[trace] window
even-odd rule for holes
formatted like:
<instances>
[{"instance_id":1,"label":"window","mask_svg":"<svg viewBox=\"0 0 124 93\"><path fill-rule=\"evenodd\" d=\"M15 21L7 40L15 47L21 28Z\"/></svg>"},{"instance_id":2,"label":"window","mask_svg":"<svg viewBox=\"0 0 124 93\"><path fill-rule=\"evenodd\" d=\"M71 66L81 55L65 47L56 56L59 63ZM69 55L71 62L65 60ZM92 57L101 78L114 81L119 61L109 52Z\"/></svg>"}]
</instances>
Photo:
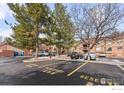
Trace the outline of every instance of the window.
<instances>
[{"instance_id":1,"label":"window","mask_svg":"<svg viewBox=\"0 0 124 93\"><path fill-rule=\"evenodd\" d=\"M96 47L96 51L100 51L101 49L101 47Z\"/></svg>"},{"instance_id":2,"label":"window","mask_svg":"<svg viewBox=\"0 0 124 93\"><path fill-rule=\"evenodd\" d=\"M117 41L117 44L123 44L123 42L124 41L121 40Z\"/></svg>"},{"instance_id":3,"label":"window","mask_svg":"<svg viewBox=\"0 0 124 93\"><path fill-rule=\"evenodd\" d=\"M117 49L122 49L122 47L118 47Z\"/></svg>"},{"instance_id":4,"label":"window","mask_svg":"<svg viewBox=\"0 0 124 93\"><path fill-rule=\"evenodd\" d=\"M112 47L110 47L106 50L108 51L112 51Z\"/></svg>"}]
</instances>

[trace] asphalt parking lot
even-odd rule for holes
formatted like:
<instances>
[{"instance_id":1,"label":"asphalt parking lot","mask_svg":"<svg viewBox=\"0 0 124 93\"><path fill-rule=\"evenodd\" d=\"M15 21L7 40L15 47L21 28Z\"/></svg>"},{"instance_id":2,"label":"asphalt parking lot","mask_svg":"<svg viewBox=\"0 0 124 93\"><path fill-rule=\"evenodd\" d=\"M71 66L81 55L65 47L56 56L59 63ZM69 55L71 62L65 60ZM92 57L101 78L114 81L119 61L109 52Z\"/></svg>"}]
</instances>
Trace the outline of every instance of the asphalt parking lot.
<instances>
[{"instance_id":1,"label":"asphalt parking lot","mask_svg":"<svg viewBox=\"0 0 124 93\"><path fill-rule=\"evenodd\" d=\"M121 68L115 65L102 64L98 63L85 62L73 61L55 60L51 60L49 61L40 62L34 63L23 63L19 62L15 63L14 62L12 63L0 65L0 85L110 85L108 86L115 85L124 85L124 72L123 68L124 66L121 66Z\"/></svg>"}]
</instances>

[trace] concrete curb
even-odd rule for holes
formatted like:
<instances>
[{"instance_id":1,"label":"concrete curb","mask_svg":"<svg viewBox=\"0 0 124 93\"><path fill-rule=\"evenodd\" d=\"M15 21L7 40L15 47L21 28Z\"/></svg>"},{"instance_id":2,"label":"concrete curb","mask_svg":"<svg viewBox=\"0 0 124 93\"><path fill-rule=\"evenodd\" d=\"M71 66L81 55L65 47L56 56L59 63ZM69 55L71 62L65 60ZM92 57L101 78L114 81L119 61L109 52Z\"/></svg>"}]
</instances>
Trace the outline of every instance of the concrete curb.
<instances>
[{"instance_id":1,"label":"concrete curb","mask_svg":"<svg viewBox=\"0 0 124 93\"><path fill-rule=\"evenodd\" d=\"M37 62L47 61L54 60L61 60L65 61L63 60L67 61L71 59L58 58L50 58L52 59L48 58L43 58L45 59L36 59L38 60L33 59L23 60L24 63L28 63Z\"/></svg>"}]
</instances>

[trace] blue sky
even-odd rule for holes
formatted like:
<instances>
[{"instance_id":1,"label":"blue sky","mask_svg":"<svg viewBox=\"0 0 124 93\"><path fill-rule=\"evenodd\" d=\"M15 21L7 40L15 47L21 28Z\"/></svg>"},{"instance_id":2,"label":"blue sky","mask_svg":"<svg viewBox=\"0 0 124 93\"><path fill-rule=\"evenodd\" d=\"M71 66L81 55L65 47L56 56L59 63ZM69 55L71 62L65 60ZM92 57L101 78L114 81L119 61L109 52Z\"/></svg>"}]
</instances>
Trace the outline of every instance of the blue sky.
<instances>
[{"instance_id":1,"label":"blue sky","mask_svg":"<svg viewBox=\"0 0 124 93\"><path fill-rule=\"evenodd\" d=\"M7 21L7 22L11 23L15 23L16 21L13 16L12 13L12 12L9 8L6 3L2 3L4 4L0 3L0 36L4 37L2 38L8 37L12 34L12 30L5 22L6 19ZM54 7L54 4L48 4L51 9L55 8Z\"/></svg>"},{"instance_id":2,"label":"blue sky","mask_svg":"<svg viewBox=\"0 0 124 93\"><path fill-rule=\"evenodd\" d=\"M6 19L9 23L15 23L16 22L12 14L12 12L7 5L8 4L3 3L5 4L0 3L0 36L4 37L8 37L12 34L12 30L5 22ZM55 8L54 7L54 4L48 4L51 9ZM123 30L124 24L120 25L122 26L119 26L120 29ZM70 5L71 4L67 4L68 8L69 11ZM64 5L66 5L65 3Z\"/></svg>"},{"instance_id":3,"label":"blue sky","mask_svg":"<svg viewBox=\"0 0 124 93\"><path fill-rule=\"evenodd\" d=\"M12 15L12 12L6 4L0 4L0 35L4 36L2 37L6 37L10 36L10 35L12 32L11 28L7 25L5 24L5 20L8 20L10 22L15 22L15 21Z\"/></svg>"}]
</instances>

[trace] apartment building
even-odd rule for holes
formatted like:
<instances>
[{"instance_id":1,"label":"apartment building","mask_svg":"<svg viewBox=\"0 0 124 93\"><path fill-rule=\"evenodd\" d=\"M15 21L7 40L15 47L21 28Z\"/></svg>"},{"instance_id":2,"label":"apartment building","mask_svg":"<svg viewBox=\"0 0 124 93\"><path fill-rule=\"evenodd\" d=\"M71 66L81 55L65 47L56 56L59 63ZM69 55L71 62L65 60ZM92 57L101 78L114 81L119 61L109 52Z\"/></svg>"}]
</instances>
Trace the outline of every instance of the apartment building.
<instances>
[{"instance_id":1,"label":"apartment building","mask_svg":"<svg viewBox=\"0 0 124 93\"><path fill-rule=\"evenodd\" d=\"M91 52L95 52L97 55L98 56L102 55L103 54L107 56L107 57L111 57L124 58L124 35L121 35L113 39L108 38L108 37L103 38L99 41L100 42L96 44L91 50ZM86 44L82 44L79 40L77 44L77 45L70 49L70 51L74 51L86 53L88 50L87 45Z\"/></svg>"},{"instance_id":2,"label":"apartment building","mask_svg":"<svg viewBox=\"0 0 124 93\"><path fill-rule=\"evenodd\" d=\"M13 57L17 55L24 55L24 50L22 50L7 44L8 43L0 43L0 57Z\"/></svg>"}]
</instances>

